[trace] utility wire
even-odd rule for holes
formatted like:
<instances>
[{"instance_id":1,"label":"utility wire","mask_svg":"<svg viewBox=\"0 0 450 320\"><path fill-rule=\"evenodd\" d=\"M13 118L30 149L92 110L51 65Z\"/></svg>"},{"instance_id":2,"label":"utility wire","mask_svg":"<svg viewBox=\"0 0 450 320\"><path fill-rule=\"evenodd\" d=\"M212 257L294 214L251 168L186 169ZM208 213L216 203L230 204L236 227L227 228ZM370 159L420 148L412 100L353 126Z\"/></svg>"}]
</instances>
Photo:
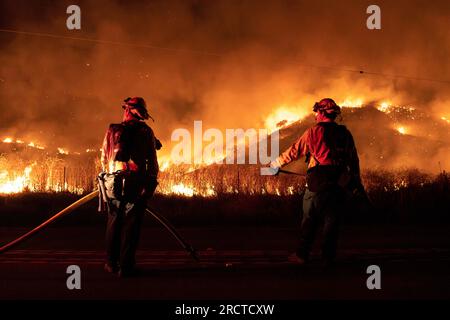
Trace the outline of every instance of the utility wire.
<instances>
[{"instance_id":1,"label":"utility wire","mask_svg":"<svg viewBox=\"0 0 450 320\"><path fill-rule=\"evenodd\" d=\"M161 50L176 53L186 53L220 57L226 55L212 52L198 50L180 49L143 44L139 44L124 42L98 39L81 37L73 37L54 34L33 32L8 29L0 29L0 32L43 37L58 39L62 39L89 42L94 43L116 45ZM416 81L425 81L446 84L450 84L450 80L444 80L440 79L419 77L402 75L388 74L383 73L352 69L346 69L341 67L312 65L308 64L298 64L299 66L312 68L334 70L352 73L371 75L394 79L402 79Z\"/></svg>"},{"instance_id":2,"label":"utility wire","mask_svg":"<svg viewBox=\"0 0 450 320\"><path fill-rule=\"evenodd\" d=\"M450 84L450 80L446 80L431 78L418 77L402 75L387 74L378 72L372 72L363 70L351 69L347 69L339 67L329 66L321 66L306 64L299 64L299 66L304 67L312 68L323 69L333 70L346 72L353 73L363 74L379 76L387 78L391 78L393 79L398 78L417 81L425 81L442 83L446 84Z\"/></svg>"},{"instance_id":3,"label":"utility wire","mask_svg":"<svg viewBox=\"0 0 450 320\"><path fill-rule=\"evenodd\" d=\"M17 34L35 36L59 39L82 41L94 43L126 46L162 50L177 53L177 52L186 53L190 53L206 55L213 56L222 56L219 54L197 50L182 49L178 49L144 44L139 44L123 42L98 39L91 38L77 37L66 36L54 34L33 32L15 30L5 29L0 29L0 32Z\"/></svg>"}]
</instances>

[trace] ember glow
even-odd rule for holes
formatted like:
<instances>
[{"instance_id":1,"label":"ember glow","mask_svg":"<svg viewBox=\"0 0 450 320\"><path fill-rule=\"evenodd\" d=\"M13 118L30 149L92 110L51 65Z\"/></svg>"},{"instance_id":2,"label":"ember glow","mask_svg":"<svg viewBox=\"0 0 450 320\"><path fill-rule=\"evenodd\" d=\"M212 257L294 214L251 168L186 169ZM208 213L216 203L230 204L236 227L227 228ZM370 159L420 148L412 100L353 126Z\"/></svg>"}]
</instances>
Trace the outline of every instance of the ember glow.
<instances>
[{"instance_id":1,"label":"ember glow","mask_svg":"<svg viewBox=\"0 0 450 320\"><path fill-rule=\"evenodd\" d=\"M9 137L7 137L2 140L3 143L12 144L17 144L21 145L23 144L27 144L28 147L44 150L45 148L44 146L37 144L34 142L30 142L26 143L24 140L20 139L16 139Z\"/></svg>"},{"instance_id":2,"label":"ember glow","mask_svg":"<svg viewBox=\"0 0 450 320\"><path fill-rule=\"evenodd\" d=\"M41 149L39 150L43 150L46 148L42 146L34 143L35 142L29 142L27 145L32 148Z\"/></svg>"},{"instance_id":3,"label":"ember glow","mask_svg":"<svg viewBox=\"0 0 450 320\"><path fill-rule=\"evenodd\" d=\"M58 153L66 155L70 154L69 153L69 151L63 148L59 147L58 148L57 147Z\"/></svg>"},{"instance_id":4,"label":"ember glow","mask_svg":"<svg viewBox=\"0 0 450 320\"><path fill-rule=\"evenodd\" d=\"M352 98L350 97L339 103L338 104L339 106L347 108L360 108L362 107L364 102L362 98Z\"/></svg>"},{"instance_id":5,"label":"ember glow","mask_svg":"<svg viewBox=\"0 0 450 320\"><path fill-rule=\"evenodd\" d=\"M396 128L396 129L399 133L403 135L407 134L407 130L404 126L400 126Z\"/></svg>"},{"instance_id":6,"label":"ember glow","mask_svg":"<svg viewBox=\"0 0 450 320\"><path fill-rule=\"evenodd\" d=\"M383 102L376 108L380 111L385 113L389 113L390 111L390 107L391 103L387 102Z\"/></svg>"},{"instance_id":7,"label":"ember glow","mask_svg":"<svg viewBox=\"0 0 450 320\"><path fill-rule=\"evenodd\" d=\"M5 137L1 142L8 144L25 145L30 148L33 148L41 150L46 150L49 149L40 144L33 141L26 142L25 140L21 139L15 139L11 137ZM56 147L56 152L63 155L73 154L80 155L83 153L79 151L69 152L68 148L62 147ZM89 148L84 151L84 152L89 153L95 153L100 151L100 149Z\"/></svg>"},{"instance_id":8,"label":"ember glow","mask_svg":"<svg viewBox=\"0 0 450 320\"><path fill-rule=\"evenodd\" d=\"M158 159L159 164L159 168L160 172L163 172L167 170L171 165L170 160L166 157L162 159Z\"/></svg>"},{"instance_id":9,"label":"ember glow","mask_svg":"<svg viewBox=\"0 0 450 320\"><path fill-rule=\"evenodd\" d=\"M174 194L186 196L191 197L194 195L195 191L195 189L184 185L185 184L180 183L172 186L172 191Z\"/></svg>"}]
</instances>

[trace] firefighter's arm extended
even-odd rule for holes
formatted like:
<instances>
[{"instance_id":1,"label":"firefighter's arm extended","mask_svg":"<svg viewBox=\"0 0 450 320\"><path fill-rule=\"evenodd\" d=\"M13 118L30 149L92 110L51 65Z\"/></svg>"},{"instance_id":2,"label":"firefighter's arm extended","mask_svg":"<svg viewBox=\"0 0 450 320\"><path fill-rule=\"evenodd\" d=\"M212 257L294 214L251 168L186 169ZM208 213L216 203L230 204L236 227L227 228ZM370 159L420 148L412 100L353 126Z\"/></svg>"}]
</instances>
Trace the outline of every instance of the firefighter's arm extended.
<instances>
[{"instance_id":1,"label":"firefighter's arm extended","mask_svg":"<svg viewBox=\"0 0 450 320\"><path fill-rule=\"evenodd\" d=\"M292 162L297 160L306 154L307 150L307 140L309 136L309 130L308 130L286 150L276 159L270 163L270 167L274 175L278 174L280 168Z\"/></svg>"}]
</instances>

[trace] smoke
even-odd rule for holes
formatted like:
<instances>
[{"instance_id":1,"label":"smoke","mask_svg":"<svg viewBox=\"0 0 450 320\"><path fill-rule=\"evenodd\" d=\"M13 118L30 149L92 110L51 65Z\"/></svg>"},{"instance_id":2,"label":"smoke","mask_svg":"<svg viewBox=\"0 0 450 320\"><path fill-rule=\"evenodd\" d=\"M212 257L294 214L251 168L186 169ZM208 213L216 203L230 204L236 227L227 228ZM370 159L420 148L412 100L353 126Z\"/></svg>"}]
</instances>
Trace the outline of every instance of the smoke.
<instances>
[{"instance_id":1,"label":"smoke","mask_svg":"<svg viewBox=\"0 0 450 320\"><path fill-rule=\"evenodd\" d=\"M73 1L21 1L2 1L0 13L0 28L98 39L133 44L151 45L159 48L109 44L6 33L0 33L0 89L1 107L0 134L37 142L52 147L63 146L75 151L99 146L108 123L121 121L121 101L128 96L144 96L156 123L149 123L166 146L166 155L171 150L170 135L178 127L192 128L193 120L203 120L204 127L231 128L261 127L266 116L281 105L292 105L303 111L309 110L314 102L324 97L333 97L337 102L352 98L363 98L365 102L386 100L396 104L413 106L423 111L450 118L450 83L413 80L390 76L399 75L439 80L450 80L450 32L448 28L450 5L449 1L378 1L382 14L382 30L370 31L366 27L368 1L149 1L78 1L82 14L82 30L70 31L65 28L66 9ZM385 76L353 72L359 70L381 73ZM363 136L357 143L368 143Z\"/></svg>"}]
</instances>

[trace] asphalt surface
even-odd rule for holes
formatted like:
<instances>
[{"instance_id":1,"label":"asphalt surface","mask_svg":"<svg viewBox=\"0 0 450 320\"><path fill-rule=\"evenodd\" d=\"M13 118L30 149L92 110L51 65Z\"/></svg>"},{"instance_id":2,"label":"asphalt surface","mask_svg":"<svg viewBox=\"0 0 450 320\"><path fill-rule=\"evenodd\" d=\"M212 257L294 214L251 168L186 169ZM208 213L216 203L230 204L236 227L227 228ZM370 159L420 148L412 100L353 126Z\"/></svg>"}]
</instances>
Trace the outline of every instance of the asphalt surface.
<instances>
[{"instance_id":1,"label":"asphalt surface","mask_svg":"<svg viewBox=\"0 0 450 320\"><path fill-rule=\"evenodd\" d=\"M123 279L103 272L103 228L51 228L9 252L0 255L0 299L174 299L181 300L204 299L407 299L450 299L450 226L426 226L396 227L378 226L366 227L348 226L342 228L338 262L335 268L327 269L321 263L318 245L314 250L311 264L301 269L287 257L295 249L296 229L263 227L191 228L178 230L198 249L200 262L196 262L161 228L144 228L137 258L141 273L136 277ZM69 290L66 285L67 275L66 270L69 265L79 265L81 272L81 290ZM371 265L378 265L381 270L381 290L369 290L366 285L368 275L365 270ZM17 228L0 228L0 243L4 244L27 230Z\"/></svg>"}]
</instances>

